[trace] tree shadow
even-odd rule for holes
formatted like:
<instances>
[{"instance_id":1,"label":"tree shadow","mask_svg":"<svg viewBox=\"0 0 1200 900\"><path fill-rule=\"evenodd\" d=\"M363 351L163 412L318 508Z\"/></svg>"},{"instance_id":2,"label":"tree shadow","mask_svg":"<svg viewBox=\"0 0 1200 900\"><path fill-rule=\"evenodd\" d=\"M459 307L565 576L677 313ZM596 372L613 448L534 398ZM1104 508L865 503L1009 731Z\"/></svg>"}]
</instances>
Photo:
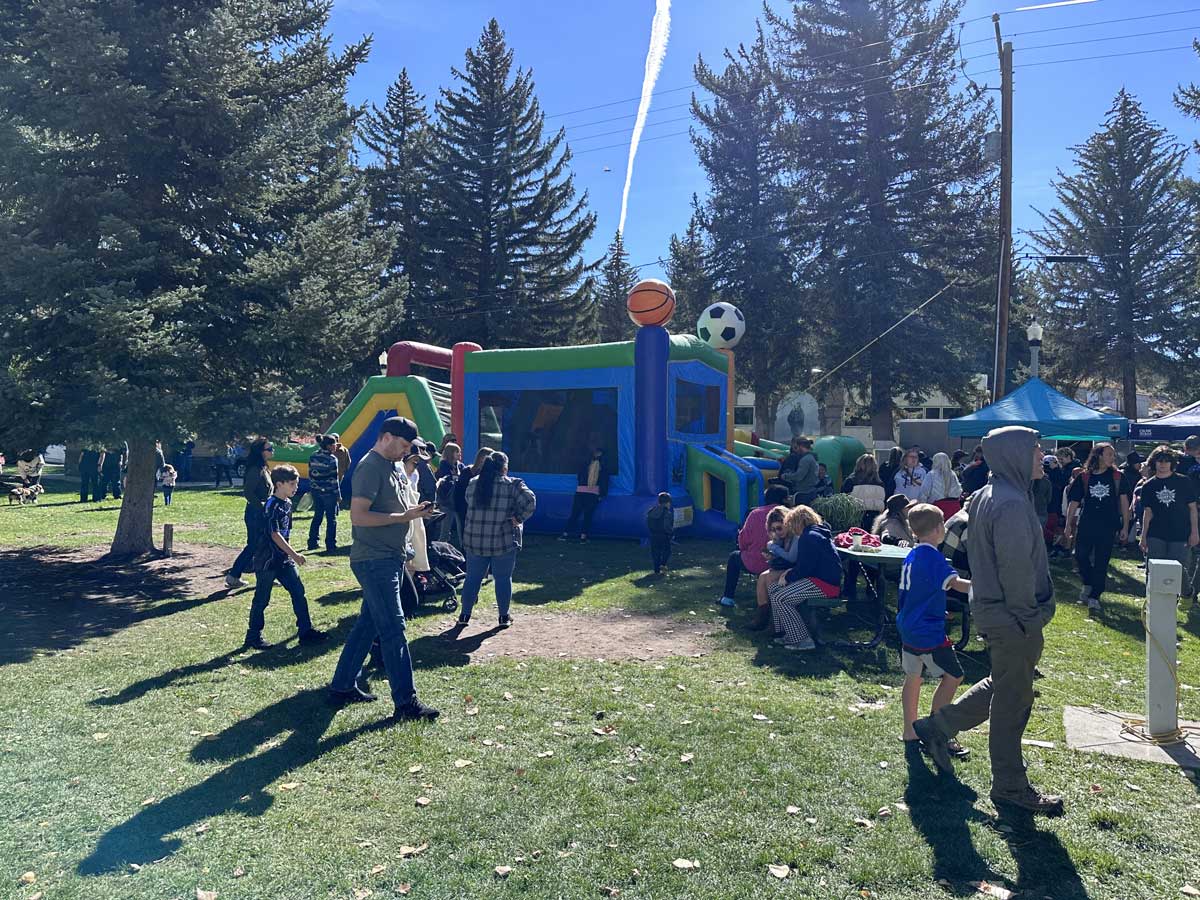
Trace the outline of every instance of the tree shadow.
<instances>
[{"instance_id":1,"label":"tree shadow","mask_svg":"<svg viewBox=\"0 0 1200 900\"><path fill-rule=\"evenodd\" d=\"M284 643L277 644L264 651L249 651L239 646L203 662L177 667L152 677L135 681L116 694L98 697L89 701L89 705L102 707L122 705L139 699L149 693L192 680L198 676L218 671L236 662L246 668L269 670L303 664L332 652L340 652L346 636L357 618L356 614L341 618L334 628L330 629L326 640L317 644L298 644L294 647L285 647Z\"/></svg>"},{"instance_id":2,"label":"tree shadow","mask_svg":"<svg viewBox=\"0 0 1200 900\"><path fill-rule=\"evenodd\" d=\"M173 558L134 562L112 562L95 558L92 551L41 546L15 549L0 549L0 625L4 632L0 647L0 664L26 662L38 651L69 649L93 638L109 636L131 625L185 611L228 595L220 574L183 548Z\"/></svg>"},{"instance_id":3,"label":"tree shadow","mask_svg":"<svg viewBox=\"0 0 1200 900\"><path fill-rule=\"evenodd\" d=\"M130 864L142 865L174 854L182 844L182 839L171 835L214 816L234 811L248 816L261 816L275 801L267 789L277 779L356 739L360 734L386 726L386 720L359 727L328 738L322 738L337 712L322 689L311 689L283 699L234 724L210 740L201 741L190 754L196 764L239 759L192 787L140 810L133 817L106 832L89 855L79 863L77 871L86 877L127 870ZM264 744L268 747L262 752L253 752ZM277 744L273 739L286 734Z\"/></svg>"},{"instance_id":4,"label":"tree shadow","mask_svg":"<svg viewBox=\"0 0 1200 900\"><path fill-rule=\"evenodd\" d=\"M429 668L462 667L469 665L473 654L480 650L487 639L499 633L500 628L496 626L485 631L475 632L465 636L456 629L452 628L436 634L423 635L410 642L410 649L415 667L423 669Z\"/></svg>"},{"instance_id":5,"label":"tree shadow","mask_svg":"<svg viewBox=\"0 0 1200 900\"><path fill-rule=\"evenodd\" d=\"M1024 896L1051 896L1056 900L1087 900L1088 894L1075 865L1056 834L1038 827L1032 814L1003 807L994 819L974 807L979 795L954 777L936 774L925 761L916 742L910 742L904 747L909 782L904 796L914 826L933 851L933 879L949 882L954 893L960 896L979 895L971 882L988 881L994 884L1003 880L977 851L971 838L969 822L980 823L992 828L1008 846L1017 866L1016 883L1011 890Z\"/></svg>"}]
</instances>

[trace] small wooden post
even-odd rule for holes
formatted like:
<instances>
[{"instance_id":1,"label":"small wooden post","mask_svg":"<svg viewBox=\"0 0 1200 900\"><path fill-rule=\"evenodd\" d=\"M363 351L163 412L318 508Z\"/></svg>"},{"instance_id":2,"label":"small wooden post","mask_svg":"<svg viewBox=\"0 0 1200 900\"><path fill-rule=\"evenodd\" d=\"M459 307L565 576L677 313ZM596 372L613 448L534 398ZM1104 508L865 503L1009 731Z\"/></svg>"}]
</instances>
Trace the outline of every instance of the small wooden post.
<instances>
[{"instance_id":1,"label":"small wooden post","mask_svg":"<svg viewBox=\"0 0 1200 900\"><path fill-rule=\"evenodd\" d=\"M164 557L172 557L173 553L173 524L164 524L163 529L163 535L162 552Z\"/></svg>"}]
</instances>

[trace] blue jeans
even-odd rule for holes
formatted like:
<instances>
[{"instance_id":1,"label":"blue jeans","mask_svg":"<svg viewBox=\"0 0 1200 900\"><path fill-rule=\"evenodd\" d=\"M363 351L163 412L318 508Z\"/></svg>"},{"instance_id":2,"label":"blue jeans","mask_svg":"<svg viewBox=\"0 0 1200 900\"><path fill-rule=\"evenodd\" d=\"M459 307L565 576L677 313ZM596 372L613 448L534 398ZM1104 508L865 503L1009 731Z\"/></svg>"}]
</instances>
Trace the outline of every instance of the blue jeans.
<instances>
[{"instance_id":1,"label":"blue jeans","mask_svg":"<svg viewBox=\"0 0 1200 900\"><path fill-rule=\"evenodd\" d=\"M498 614L501 619L508 617L512 595L512 578L517 558L517 549L506 554L490 557L466 553L466 574L462 590L460 620L469 621L471 613L478 599L479 591L483 580L490 568L493 577L497 602Z\"/></svg>"},{"instance_id":2,"label":"blue jeans","mask_svg":"<svg viewBox=\"0 0 1200 900\"><path fill-rule=\"evenodd\" d=\"M251 606L248 630L248 638L261 635L265 622L265 611L269 603L273 586L276 580L288 591L296 618L298 631L302 635L312 629L304 587L299 575L297 567L291 560L285 560L257 574L256 586Z\"/></svg>"},{"instance_id":3,"label":"blue jeans","mask_svg":"<svg viewBox=\"0 0 1200 900\"><path fill-rule=\"evenodd\" d=\"M168 486L163 486L164 505L167 506L171 505L174 487Z\"/></svg>"},{"instance_id":4,"label":"blue jeans","mask_svg":"<svg viewBox=\"0 0 1200 900\"><path fill-rule=\"evenodd\" d=\"M332 550L336 548L337 519L340 508L340 497L336 494L311 491L313 514L308 536L308 549L316 549L319 541L322 519L326 524L326 536L325 545L328 550Z\"/></svg>"},{"instance_id":5,"label":"blue jeans","mask_svg":"<svg viewBox=\"0 0 1200 900\"><path fill-rule=\"evenodd\" d=\"M243 517L247 535L247 543L236 559L234 564L229 573L232 577L239 578L244 573L251 569L254 553L265 527L263 508L247 502Z\"/></svg>"},{"instance_id":6,"label":"blue jeans","mask_svg":"<svg viewBox=\"0 0 1200 900\"><path fill-rule=\"evenodd\" d=\"M363 601L360 615L348 636L331 683L331 690L345 692L352 691L374 640L378 637L394 703L398 707L408 706L416 696L411 657L406 637L406 624L400 598L404 558L394 558L351 562L351 568L363 591Z\"/></svg>"}]
</instances>

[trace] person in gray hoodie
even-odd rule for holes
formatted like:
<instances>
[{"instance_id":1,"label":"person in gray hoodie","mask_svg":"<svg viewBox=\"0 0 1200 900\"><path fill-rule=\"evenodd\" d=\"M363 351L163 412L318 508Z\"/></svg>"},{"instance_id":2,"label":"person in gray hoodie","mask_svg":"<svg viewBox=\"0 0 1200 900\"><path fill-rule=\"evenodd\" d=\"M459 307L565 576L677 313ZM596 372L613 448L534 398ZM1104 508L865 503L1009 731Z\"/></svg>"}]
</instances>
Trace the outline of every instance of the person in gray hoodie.
<instances>
[{"instance_id":1,"label":"person in gray hoodie","mask_svg":"<svg viewBox=\"0 0 1200 900\"><path fill-rule=\"evenodd\" d=\"M991 798L996 805L1007 804L1035 813L1056 814L1063 812L1062 798L1038 792L1028 781L1020 743L1032 709L1034 671L1043 649L1043 628L1054 615L1053 590L1043 535L1030 494L1031 477L1043 467L1038 431L1014 425L993 430L982 441L990 472L988 484L972 496L967 544L971 568L970 609L979 630L989 645L991 673L960 697L931 716L914 722L914 729L938 768L949 774L953 769L946 741L990 719L989 747L992 771Z\"/></svg>"}]
</instances>

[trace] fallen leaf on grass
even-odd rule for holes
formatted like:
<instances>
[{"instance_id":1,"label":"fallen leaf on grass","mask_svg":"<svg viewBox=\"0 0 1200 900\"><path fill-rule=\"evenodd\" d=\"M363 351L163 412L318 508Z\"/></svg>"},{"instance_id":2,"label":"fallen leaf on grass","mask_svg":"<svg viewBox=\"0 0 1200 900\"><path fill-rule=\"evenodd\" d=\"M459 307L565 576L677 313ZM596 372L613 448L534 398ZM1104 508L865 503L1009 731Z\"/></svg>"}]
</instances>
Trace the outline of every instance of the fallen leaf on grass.
<instances>
[{"instance_id":1,"label":"fallen leaf on grass","mask_svg":"<svg viewBox=\"0 0 1200 900\"><path fill-rule=\"evenodd\" d=\"M676 687L679 691L683 692L687 691L685 686L681 684L677 684Z\"/></svg>"},{"instance_id":2,"label":"fallen leaf on grass","mask_svg":"<svg viewBox=\"0 0 1200 900\"><path fill-rule=\"evenodd\" d=\"M363 888L355 888L352 895L355 900L365 900L372 895L373 891Z\"/></svg>"},{"instance_id":3,"label":"fallen leaf on grass","mask_svg":"<svg viewBox=\"0 0 1200 900\"><path fill-rule=\"evenodd\" d=\"M497 866L494 871L496 876L500 878L507 878L513 869L510 866Z\"/></svg>"},{"instance_id":4,"label":"fallen leaf on grass","mask_svg":"<svg viewBox=\"0 0 1200 900\"><path fill-rule=\"evenodd\" d=\"M605 725L605 726L593 728L593 734L600 736L608 736L616 733L616 727L612 725Z\"/></svg>"},{"instance_id":5,"label":"fallen leaf on grass","mask_svg":"<svg viewBox=\"0 0 1200 900\"><path fill-rule=\"evenodd\" d=\"M880 769L887 769L889 765L888 761L879 761L878 765Z\"/></svg>"},{"instance_id":6,"label":"fallen leaf on grass","mask_svg":"<svg viewBox=\"0 0 1200 900\"><path fill-rule=\"evenodd\" d=\"M510 702L514 700L514 695L510 692L505 691L503 695L503 699Z\"/></svg>"},{"instance_id":7,"label":"fallen leaf on grass","mask_svg":"<svg viewBox=\"0 0 1200 900\"><path fill-rule=\"evenodd\" d=\"M28 897L27 900L43 900L44 896L44 892L38 891Z\"/></svg>"},{"instance_id":8,"label":"fallen leaf on grass","mask_svg":"<svg viewBox=\"0 0 1200 900\"><path fill-rule=\"evenodd\" d=\"M1130 782L1126 782L1124 786L1131 791L1137 792L1141 792L1143 789L1139 786Z\"/></svg>"},{"instance_id":9,"label":"fallen leaf on grass","mask_svg":"<svg viewBox=\"0 0 1200 900\"><path fill-rule=\"evenodd\" d=\"M805 820L806 824L812 825L816 825L818 821L815 817L807 817Z\"/></svg>"},{"instance_id":10,"label":"fallen leaf on grass","mask_svg":"<svg viewBox=\"0 0 1200 900\"><path fill-rule=\"evenodd\" d=\"M372 876L378 875L387 870L387 866L383 864L380 864L375 866L369 871Z\"/></svg>"},{"instance_id":11,"label":"fallen leaf on grass","mask_svg":"<svg viewBox=\"0 0 1200 900\"><path fill-rule=\"evenodd\" d=\"M610 886L603 886L599 889L601 894L608 897L616 897L621 894L621 890L618 888Z\"/></svg>"},{"instance_id":12,"label":"fallen leaf on grass","mask_svg":"<svg viewBox=\"0 0 1200 900\"><path fill-rule=\"evenodd\" d=\"M206 822L197 826L195 830L195 834L199 835L204 833L208 831L211 827L210 823Z\"/></svg>"},{"instance_id":13,"label":"fallen leaf on grass","mask_svg":"<svg viewBox=\"0 0 1200 900\"><path fill-rule=\"evenodd\" d=\"M296 789L301 785L297 782L288 782L280 785L280 789L284 791L292 791Z\"/></svg>"},{"instance_id":14,"label":"fallen leaf on grass","mask_svg":"<svg viewBox=\"0 0 1200 900\"><path fill-rule=\"evenodd\" d=\"M1055 749L1055 746L1054 742L1032 739L1022 739L1021 742L1022 745L1047 749Z\"/></svg>"},{"instance_id":15,"label":"fallen leaf on grass","mask_svg":"<svg viewBox=\"0 0 1200 900\"><path fill-rule=\"evenodd\" d=\"M974 887L978 893L1001 900L1009 900L1013 895L1012 891L997 885L992 884L986 881L970 882L970 885Z\"/></svg>"},{"instance_id":16,"label":"fallen leaf on grass","mask_svg":"<svg viewBox=\"0 0 1200 900\"><path fill-rule=\"evenodd\" d=\"M232 876L235 878L240 878L245 875L245 871L243 867L239 866L233 870Z\"/></svg>"},{"instance_id":17,"label":"fallen leaf on grass","mask_svg":"<svg viewBox=\"0 0 1200 900\"><path fill-rule=\"evenodd\" d=\"M790 865L784 864L778 865L770 864L768 868L769 873L776 878L781 879L786 879L791 873Z\"/></svg>"},{"instance_id":18,"label":"fallen leaf on grass","mask_svg":"<svg viewBox=\"0 0 1200 900\"><path fill-rule=\"evenodd\" d=\"M769 721L767 716L763 714L759 713L752 714L752 719L756 721Z\"/></svg>"},{"instance_id":19,"label":"fallen leaf on grass","mask_svg":"<svg viewBox=\"0 0 1200 900\"><path fill-rule=\"evenodd\" d=\"M416 847L406 845L402 845L399 849L398 855L402 858L409 858L417 856L427 850L429 846L426 842Z\"/></svg>"},{"instance_id":20,"label":"fallen leaf on grass","mask_svg":"<svg viewBox=\"0 0 1200 900\"><path fill-rule=\"evenodd\" d=\"M409 767L408 772L410 774L415 774L420 772L423 770L423 766L420 764L416 764Z\"/></svg>"},{"instance_id":21,"label":"fallen leaf on grass","mask_svg":"<svg viewBox=\"0 0 1200 900\"><path fill-rule=\"evenodd\" d=\"M685 753L680 755L680 762L684 764L689 764L693 761L694 757L694 753Z\"/></svg>"},{"instance_id":22,"label":"fallen leaf on grass","mask_svg":"<svg viewBox=\"0 0 1200 900\"><path fill-rule=\"evenodd\" d=\"M21 884L30 885L36 883L36 873L33 871L27 871L21 875L19 881Z\"/></svg>"},{"instance_id":23,"label":"fallen leaf on grass","mask_svg":"<svg viewBox=\"0 0 1200 900\"><path fill-rule=\"evenodd\" d=\"M216 900L217 896L217 892L196 888L195 893L195 900Z\"/></svg>"},{"instance_id":24,"label":"fallen leaf on grass","mask_svg":"<svg viewBox=\"0 0 1200 900\"><path fill-rule=\"evenodd\" d=\"M415 802L416 806L421 807L428 806L431 802L430 798L425 796L421 796L416 798Z\"/></svg>"},{"instance_id":25,"label":"fallen leaf on grass","mask_svg":"<svg viewBox=\"0 0 1200 900\"><path fill-rule=\"evenodd\" d=\"M902 812L905 812L909 811L909 806L905 802L901 801L896 801L894 805L895 809Z\"/></svg>"},{"instance_id":26,"label":"fallen leaf on grass","mask_svg":"<svg viewBox=\"0 0 1200 900\"><path fill-rule=\"evenodd\" d=\"M109 737L109 733L99 732L101 733L95 733L92 735L94 740L98 742L106 739Z\"/></svg>"},{"instance_id":27,"label":"fallen leaf on grass","mask_svg":"<svg viewBox=\"0 0 1200 900\"><path fill-rule=\"evenodd\" d=\"M853 821L856 826L870 829L874 828L874 823L869 820L862 817L856 817Z\"/></svg>"},{"instance_id":28,"label":"fallen leaf on grass","mask_svg":"<svg viewBox=\"0 0 1200 900\"><path fill-rule=\"evenodd\" d=\"M695 870L699 868L699 862L682 858L678 858L673 861L672 865L677 869L685 871Z\"/></svg>"},{"instance_id":29,"label":"fallen leaf on grass","mask_svg":"<svg viewBox=\"0 0 1200 900\"><path fill-rule=\"evenodd\" d=\"M470 716L476 716L479 712L479 707L468 707L465 711L465 715Z\"/></svg>"},{"instance_id":30,"label":"fallen leaf on grass","mask_svg":"<svg viewBox=\"0 0 1200 900\"><path fill-rule=\"evenodd\" d=\"M402 883L396 887L397 893L401 895L408 895L411 891L411 883Z\"/></svg>"},{"instance_id":31,"label":"fallen leaf on grass","mask_svg":"<svg viewBox=\"0 0 1200 900\"><path fill-rule=\"evenodd\" d=\"M554 755L554 750L547 750L536 753L537 758L548 758Z\"/></svg>"},{"instance_id":32,"label":"fallen leaf on grass","mask_svg":"<svg viewBox=\"0 0 1200 900\"><path fill-rule=\"evenodd\" d=\"M1103 791L1103 787L1099 784L1092 784L1089 789L1090 794L1098 794Z\"/></svg>"},{"instance_id":33,"label":"fallen leaf on grass","mask_svg":"<svg viewBox=\"0 0 1200 900\"><path fill-rule=\"evenodd\" d=\"M1190 884L1185 884L1181 889L1181 893L1190 897L1200 897L1200 890Z\"/></svg>"},{"instance_id":34,"label":"fallen leaf on grass","mask_svg":"<svg viewBox=\"0 0 1200 900\"><path fill-rule=\"evenodd\" d=\"M877 812L877 818L882 819L890 818L892 815L892 811L889 807L885 806L880 808Z\"/></svg>"},{"instance_id":35,"label":"fallen leaf on grass","mask_svg":"<svg viewBox=\"0 0 1200 900\"><path fill-rule=\"evenodd\" d=\"M473 761L465 759L457 759L454 763L455 768L461 769L473 765Z\"/></svg>"},{"instance_id":36,"label":"fallen leaf on grass","mask_svg":"<svg viewBox=\"0 0 1200 900\"><path fill-rule=\"evenodd\" d=\"M155 797L149 797L142 801L141 806L148 806L154 803L156 799Z\"/></svg>"}]
</instances>

